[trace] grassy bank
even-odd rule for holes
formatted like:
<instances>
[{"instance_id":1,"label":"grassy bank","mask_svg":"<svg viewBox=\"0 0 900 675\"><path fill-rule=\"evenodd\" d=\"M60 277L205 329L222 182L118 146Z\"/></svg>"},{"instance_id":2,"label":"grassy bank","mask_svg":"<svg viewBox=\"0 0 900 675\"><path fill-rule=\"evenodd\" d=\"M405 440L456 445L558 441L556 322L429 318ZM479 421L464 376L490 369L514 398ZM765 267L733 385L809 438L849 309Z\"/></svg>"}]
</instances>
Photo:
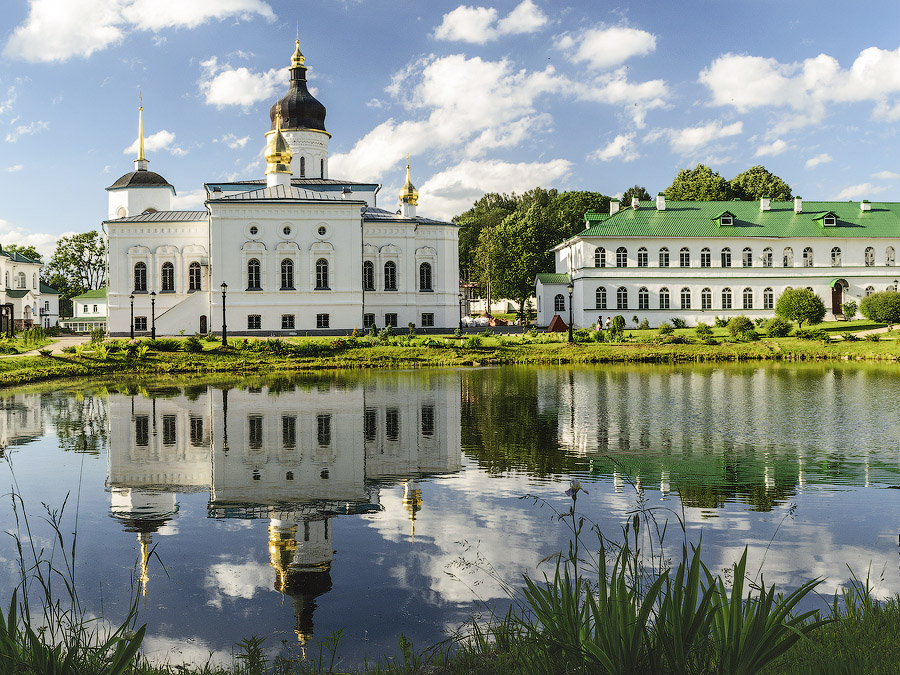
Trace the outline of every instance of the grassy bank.
<instances>
[{"instance_id":1,"label":"grassy bank","mask_svg":"<svg viewBox=\"0 0 900 675\"><path fill-rule=\"evenodd\" d=\"M490 332L462 337L444 336L349 336L337 338L232 339L225 349L216 339L174 338L135 341L115 340L84 345L62 354L0 358L0 385L11 385L62 377L115 375L124 372L149 375L278 372L330 369L446 367L516 364L677 363L778 360L789 361L824 360L863 360L896 361L900 352L895 332L880 335L878 341L841 339L841 335L878 326L861 322L843 322L820 326L826 339L770 338L751 340L732 339L724 328L715 328L711 338L700 340L692 329L682 329L664 337L655 331L627 331L617 342L595 342L587 332L580 333L580 341L570 345L565 334L542 333L511 335Z\"/></svg>"}]
</instances>

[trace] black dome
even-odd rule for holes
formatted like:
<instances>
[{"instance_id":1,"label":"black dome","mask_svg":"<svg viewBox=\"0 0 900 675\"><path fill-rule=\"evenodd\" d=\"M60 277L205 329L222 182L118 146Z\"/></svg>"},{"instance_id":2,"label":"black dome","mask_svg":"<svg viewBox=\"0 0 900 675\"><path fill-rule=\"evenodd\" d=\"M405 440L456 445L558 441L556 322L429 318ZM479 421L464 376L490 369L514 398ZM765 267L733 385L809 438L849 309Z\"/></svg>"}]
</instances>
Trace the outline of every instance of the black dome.
<instances>
[{"instance_id":1,"label":"black dome","mask_svg":"<svg viewBox=\"0 0 900 675\"><path fill-rule=\"evenodd\" d=\"M165 186L172 187L165 178L157 173L146 170L136 170L128 173L122 176L111 185L108 189L135 186Z\"/></svg>"},{"instance_id":2,"label":"black dome","mask_svg":"<svg viewBox=\"0 0 900 675\"><path fill-rule=\"evenodd\" d=\"M282 118L282 129L286 130L309 129L326 131L324 122L326 114L325 106L314 97L307 89L306 70L305 66L295 66L290 68L291 75L290 88L286 95L275 103L270 109L271 129L275 129L275 122L276 110L280 110Z\"/></svg>"}]
</instances>

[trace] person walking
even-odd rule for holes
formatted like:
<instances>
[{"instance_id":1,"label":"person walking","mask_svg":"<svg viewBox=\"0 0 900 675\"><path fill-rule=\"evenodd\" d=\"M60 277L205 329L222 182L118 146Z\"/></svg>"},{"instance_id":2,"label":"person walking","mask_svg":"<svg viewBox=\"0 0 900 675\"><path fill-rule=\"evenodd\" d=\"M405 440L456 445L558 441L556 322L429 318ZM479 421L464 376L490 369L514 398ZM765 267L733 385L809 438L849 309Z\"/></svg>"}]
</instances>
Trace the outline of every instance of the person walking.
<instances>
[{"instance_id":1,"label":"person walking","mask_svg":"<svg viewBox=\"0 0 900 675\"><path fill-rule=\"evenodd\" d=\"M609 317L607 317L605 322L605 326L608 331L611 327L611 318Z\"/></svg>"}]
</instances>

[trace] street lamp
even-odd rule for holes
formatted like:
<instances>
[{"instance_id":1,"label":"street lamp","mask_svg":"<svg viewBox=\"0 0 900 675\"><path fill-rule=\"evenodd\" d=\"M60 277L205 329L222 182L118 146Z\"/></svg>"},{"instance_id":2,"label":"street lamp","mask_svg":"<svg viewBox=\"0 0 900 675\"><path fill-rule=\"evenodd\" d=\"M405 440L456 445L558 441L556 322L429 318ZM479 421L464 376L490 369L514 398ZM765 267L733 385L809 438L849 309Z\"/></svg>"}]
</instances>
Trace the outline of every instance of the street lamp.
<instances>
[{"instance_id":1,"label":"street lamp","mask_svg":"<svg viewBox=\"0 0 900 675\"><path fill-rule=\"evenodd\" d=\"M129 297L130 301L130 338L134 341L134 296L132 293Z\"/></svg>"},{"instance_id":2,"label":"street lamp","mask_svg":"<svg viewBox=\"0 0 900 675\"><path fill-rule=\"evenodd\" d=\"M223 281L220 286L222 293L222 335L221 344L223 347L227 346L226 319L226 305L225 307L227 284Z\"/></svg>"},{"instance_id":3,"label":"street lamp","mask_svg":"<svg viewBox=\"0 0 900 675\"><path fill-rule=\"evenodd\" d=\"M459 309L459 329L462 330L463 324L462 319L463 309L463 299L464 297L462 293L458 293Z\"/></svg>"},{"instance_id":4,"label":"street lamp","mask_svg":"<svg viewBox=\"0 0 900 675\"><path fill-rule=\"evenodd\" d=\"M155 318L155 298L156 294L154 290L150 293L151 301L151 338L154 339L156 338Z\"/></svg>"},{"instance_id":5,"label":"street lamp","mask_svg":"<svg viewBox=\"0 0 900 675\"><path fill-rule=\"evenodd\" d=\"M573 312L572 301L574 288L573 284L569 281L567 288L569 299L569 311L568 334L568 339L569 343L574 343L573 330Z\"/></svg>"}]
</instances>

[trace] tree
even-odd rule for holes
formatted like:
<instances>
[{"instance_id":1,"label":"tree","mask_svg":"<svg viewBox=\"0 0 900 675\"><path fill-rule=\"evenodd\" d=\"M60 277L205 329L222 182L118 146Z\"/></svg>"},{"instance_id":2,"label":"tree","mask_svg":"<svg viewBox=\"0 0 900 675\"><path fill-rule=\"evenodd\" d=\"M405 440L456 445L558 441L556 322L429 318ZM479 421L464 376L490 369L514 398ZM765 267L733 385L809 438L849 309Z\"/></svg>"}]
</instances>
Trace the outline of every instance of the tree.
<instances>
[{"instance_id":1,"label":"tree","mask_svg":"<svg viewBox=\"0 0 900 675\"><path fill-rule=\"evenodd\" d=\"M650 201L653 199L644 186L633 185L635 186L630 187L623 192L621 203L626 206L630 205L633 197L637 197L641 201Z\"/></svg>"},{"instance_id":2,"label":"tree","mask_svg":"<svg viewBox=\"0 0 900 675\"><path fill-rule=\"evenodd\" d=\"M673 182L664 192L666 199L694 201L721 201L731 199L731 189L728 181L705 165L699 163L693 170L681 169Z\"/></svg>"},{"instance_id":3,"label":"tree","mask_svg":"<svg viewBox=\"0 0 900 675\"><path fill-rule=\"evenodd\" d=\"M769 197L774 200L787 201L792 199L791 187L780 178L770 172L761 165L757 165L744 172L733 177L729 182L732 198L755 201L763 197Z\"/></svg>"},{"instance_id":4,"label":"tree","mask_svg":"<svg viewBox=\"0 0 900 675\"><path fill-rule=\"evenodd\" d=\"M85 233L61 237L45 271L45 278L59 282L65 280L65 297L69 298L89 290L99 289L106 284L106 243L96 230ZM63 293L63 288L55 286L59 290Z\"/></svg>"},{"instance_id":5,"label":"tree","mask_svg":"<svg viewBox=\"0 0 900 675\"><path fill-rule=\"evenodd\" d=\"M775 314L789 320L794 320L798 321L798 327L802 327L804 321L813 324L821 323L827 310L822 300L810 290L803 288L785 290L777 301L775 308Z\"/></svg>"},{"instance_id":6,"label":"tree","mask_svg":"<svg viewBox=\"0 0 900 675\"><path fill-rule=\"evenodd\" d=\"M22 246L14 244L9 244L2 248L5 252L17 253L38 263L42 263L43 262L41 254L37 252L34 246Z\"/></svg>"},{"instance_id":7,"label":"tree","mask_svg":"<svg viewBox=\"0 0 900 675\"><path fill-rule=\"evenodd\" d=\"M453 218L453 222L460 226L459 235L459 253L460 279L478 281L478 275L473 276L474 253L478 246L480 236L483 229L497 226L506 217L516 209L519 199L516 195L510 195L494 193L488 193L473 204L472 208Z\"/></svg>"},{"instance_id":8,"label":"tree","mask_svg":"<svg viewBox=\"0 0 900 675\"><path fill-rule=\"evenodd\" d=\"M874 322L888 324L890 328L895 324L900 323L900 292L890 291L881 291L868 296L862 299L859 309L860 313L866 318Z\"/></svg>"},{"instance_id":9,"label":"tree","mask_svg":"<svg viewBox=\"0 0 900 675\"><path fill-rule=\"evenodd\" d=\"M849 301L841 304L841 308L843 313L845 317L848 321L852 321L856 314L858 309L858 304L854 301Z\"/></svg>"}]
</instances>

